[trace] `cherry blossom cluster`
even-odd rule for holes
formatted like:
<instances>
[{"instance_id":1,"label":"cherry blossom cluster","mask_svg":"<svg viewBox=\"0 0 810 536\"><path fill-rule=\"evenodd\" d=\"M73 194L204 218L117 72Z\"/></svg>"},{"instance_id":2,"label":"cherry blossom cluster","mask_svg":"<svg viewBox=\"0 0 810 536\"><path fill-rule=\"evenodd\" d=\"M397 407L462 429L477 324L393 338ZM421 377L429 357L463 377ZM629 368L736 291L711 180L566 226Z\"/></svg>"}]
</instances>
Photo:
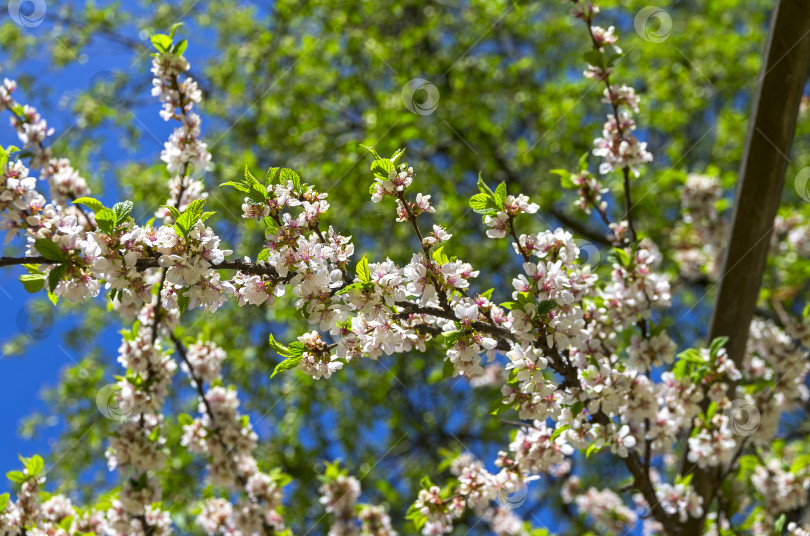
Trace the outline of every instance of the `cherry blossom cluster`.
<instances>
[{"instance_id":1,"label":"cherry blossom cluster","mask_svg":"<svg viewBox=\"0 0 810 536\"><path fill-rule=\"evenodd\" d=\"M455 477L454 486L445 492L434 486L421 490L417 499L409 511L409 518L418 520L417 526L423 525L422 534L444 534L452 531L454 519L460 518L469 507L477 517L487 522L492 532L500 536L521 536L527 534L524 522L511 511L525 499L526 486L523 478L517 471L516 463L507 456L505 452L500 452L495 464L500 469L498 473L492 474L485 468L484 464L469 453L464 453L453 459L449 466L451 474Z\"/></svg>"},{"instance_id":2,"label":"cherry blossom cluster","mask_svg":"<svg viewBox=\"0 0 810 536\"><path fill-rule=\"evenodd\" d=\"M691 173L688 177L681 193L683 221L677 230L675 244L675 256L683 276L689 279L698 279L704 275L714 280L719 274L727 233L727 224L717 207L723 193L719 178L713 176Z\"/></svg>"},{"instance_id":3,"label":"cherry blossom cluster","mask_svg":"<svg viewBox=\"0 0 810 536\"><path fill-rule=\"evenodd\" d=\"M323 483L319 489L320 495L319 501L324 507L325 511L334 518L328 532L329 536L395 536L399 534L393 529L390 517L384 508L380 506L367 504L358 504L358 500L361 494L361 486L359 480L347 474L345 470L340 469L338 462L327 464L324 474L319 477Z\"/></svg>"},{"instance_id":4,"label":"cherry blossom cluster","mask_svg":"<svg viewBox=\"0 0 810 536\"><path fill-rule=\"evenodd\" d=\"M615 44L618 39L613 27L606 29L592 24L594 17L600 11L598 6L588 2L577 1L574 1L573 15L587 24L594 49L587 54L588 68L584 73L586 77L605 83L604 100L614 108L603 127L602 136L595 140L593 154L603 159L599 167L600 174L605 174L618 170L630 171L638 177L640 166L652 160L652 154L646 150L646 142L641 142L631 133L635 128L635 122L630 115L630 111L638 111L639 98L633 88L625 85L615 86L610 79L613 64L623 53Z\"/></svg>"},{"instance_id":5,"label":"cherry blossom cluster","mask_svg":"<svg viewBox=\"0 0 810 536\"><path fill-rule=\"evenodd\" d=\"M195 341L185 350L178 346L183 355L183 367L200 393L199 411L201 416L194 419L187 415L182 415L183 433L181 444L193 452L203 454L208 461L208 480L213 484L240 493L234 504L227 497L213 497L206 500L196 523L208 534L274 534L284 529L284 521L278 510L282 499L282 487L288 479L279 472L261 472L252 454L258 439L247 417L240 414L238 397L235 389L221 386L221 365L226 356L221 348L208 341ZM204 391L204 384L211 386Z\"/></svg>"},{"instance_id":6,"label":"cherry blossom cluster","mask_svg":"<svg viewBox=\"0 0 810 536\"><path fill-rule=\"evenodd\" d=\"M196 81L185 74L190 68L190 64L182 55L186 45L184 40L170 48L162 43L154 43L159 52L153 55L151 72L154 76L152 95L159 98L162 104L161 117L166 121L174 119L180 122L180 126L176 127L165 144L160 156L172 178L169 184L172 194L172 198L177 200L176 209L182 211L194 201L207 198L201 179L205 172L210 169L212 156L200 136L201 117L192 111L195 103L199 103L202 97L202 93ZM155 216L171 219L172 213L163 207ZM181 80L180 75L186 76Z\"/></svg>"},{"instance_id":7,"label":"cherry blossom cluster","mask_svg":"<svg viewBox=\"0 0 810 536\"><path fill-rule=\"evenodd\" d=\"M54 206L77 212L69 207L71 200L88 195L90 190L86 182L72 166L68 159L53 157L51 149L44 144L45 140L54 133L54 129L48 126L47 122L33 106L21 105L14 100L12 93L17 87L16 81L5 78L0 89L0 111L5 109L11 112L11 126L15 129L24 149L31 153L31 167L40 171L42 179L48 179L51 199Z\"/></svg>"},{"instance_id":8,"label":"cherry blossom cluster","mask_svg":"<svg viewBox=\"0 0 810 536\"><path fill-rule=\"evenodd\" d=\"M598 489L591 487L586 491L576 496L575 503L580 512L587 514L603 532L621 534L626 530L635 526L638 517L634 510L628 507L620 496L615 492L609 489Z\"/></svg>"},{"instance_id":9,"label":"cherry blossom cluster","mask_svg":"<svg viewBox=\"0 0 810 536\"><path fill-rule=\"evenodd\" d=\"M10 500L9 494L0 495L0 534L8 536L21 536L27 534L35 536L42 536L54 534L113 534L103 513L92 509L84 511L75 507L70 499L60 494L49 494L43 489L46 479L43 459L37 455L30 458L21 458L24 470L8 472L8 477L19 485L16 501Z\"/></svg>"}]
</instances>

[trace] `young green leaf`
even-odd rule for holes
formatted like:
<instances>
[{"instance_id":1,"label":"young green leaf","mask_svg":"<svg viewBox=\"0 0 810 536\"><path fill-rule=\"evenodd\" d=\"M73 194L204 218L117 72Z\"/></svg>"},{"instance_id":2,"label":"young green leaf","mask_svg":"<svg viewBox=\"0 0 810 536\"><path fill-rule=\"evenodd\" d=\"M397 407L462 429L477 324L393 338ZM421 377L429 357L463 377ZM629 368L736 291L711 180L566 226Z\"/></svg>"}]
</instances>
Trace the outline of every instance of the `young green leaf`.
<instances>
[{"instance_id":1,"label":"young green leaf","mask_svg":"<svg viewBox=\"0 0 810 536\"><path fill-rule=\"evenodd\" d=\"M24 483L27 479L26 475L20 471L11 471L6 473L7 478L11 481L20 484Z\"/></svg>"},{"instance_id":2,"label":"young green leaf","mask_svg":"<svg viewBox=\"0 0 810 536\"><path fill-rule=\"evenodd\" d=\"M277 353L283 357L289 357L293 355L288 348L282 344L277 341L271 333L269 336L269 344L271 348Z\"/></svg>"},{"instance_id":3,"label":"young green leaf","mask_svg":"<svg viewBox=\"0 0 810 536\"><path fill-rule=\"evenodd\" d=\"M494 200L496 207L500 210L504 210L504 204L507 194L506 186L505 182L501 182L497 187L494 193Z\"/></svg>"},{"instance_id":4,"label":"young green leaf","mask_svg":"<svg viewBox=\"0 0 810 536\"><path fill-rule=\"evenodd\" d=\"M175 55L182 56L186 49L188 44L187 39L183 39L172 47L171 52Z\"/></svg>"},{"instance_id":5,"label":"young green leaf","mask_svg":"<svg viewBox=\"0 0 810 536\"><path fill-rule=\"evenodd\" d=\"M36 239L34 245L37 251L45 258L50 261L57 262L64 262L65 258L64 253L60 247L52 241L48 239Z\"/></svg>"},{"instance_id":6,"label":"young green leaf","mask_svg":"<svg viewBox=\"0 0 810 536\"><path fill-rule=\"evenodd\" d=\"M42 457L38 455L35 455L29 458L25 464L27 472L31 476L36 476L40 474L44 468L44 461Z\"/></svg>"},{"instance_id":7,"label":"young green leaf","mask_svg":"<svg viewBox=\"0 0 810 536\"><path fill-rule=\"evenodd\" d=\"M108 208L104 208L96 212L96 222L99 229L106 234L111 234L116 226L117 217L114 211Z\"/></svg>"},{"instance_id":8,"label":"young green leaf","mask_svg":"<svg viewBox=\"0 0 810 536\"><path fill-rule=\"evenodd\" d=\"M386 159L378 159L373 161L370 168L373 173L377 177L384 179L388 178L391 172L395 171L395 166L390 160Z\"/></svg>"},{"instance_id":9,"label":"young green leaf","mask_svg":"<svg viewBox=\"0 0 810 536\"><path fill-rule=\"evenodd\" d=\"M90 197L81 197L71 202L74 204L80 204L90 208L93 212L97 212L103 209L104 205L98 200Z\"/></svg>"},{"instance_id":10,"label":"young green leaf","mask_svg":"<svg viewBox=\"0 0 810 536\"><path fill-rule=\"evenodd\" d=\"M303 355L297 355L286 359L277 365L271 375L271 379L278 373L283 371L292 369L298 366L302 359L303 359Z\"/></svg>"},{"instance_id":11,"label":"young green leaf","mask_svg":"<svg viewBox=\"0 0 810 536\"><path fill-rule=\"evenodd\" d=\"M486 194L490 197L494 199L494 193L486 184L483 180L479 171L479 176L477 185L481 193Z\"/></svg>"},{"instance_id":12,"label":"young green leaf","mask_svg":"<svg viewBox=\"0 0 810 536\"><path fill-rule=\"evenodd\" d=\"M364 256L358 263L356 267L356 273L358 281L363 284L370 284L371 282L369 267L368 259Z\"/></svg>"},{"instance_id":13,"label":"young green leaf","mask_svg":"<svg viewBox=\"0 0 810 536\"><path fill-rule=\"evenodd\" d=\"M19 277L20 281L23 285L26 291L30 293L35 293L40 291L44 286L46 278L46 274L24 274Z\"/></svg>"},{"instance_id":14,"label":"young green leaf","mask_svg":"<svg viewBox=\"0 0 810 536\"><path fill-rule=\"evenodd\" d=\"M120 225L126 221L132 211L134 206L132 201L127 200L127 201L120 202L115 204L112 209L116 216L116 226Z\"/></svg>"},{"instance_id":15,"label":"young green leaf","mask_svg":"<svg viewBox=\"0 0 810 536\"><path fill-rule=\"evenodd\" d=\"M493 198L487 194L479 193L472 196L469 201L470 208L476 213L484 215L494 215L497 211L495 202Z\"/></svg>"},{"instance_id":16,"label":"young green leaf","mask_svg":"<svg viewBox=\"0 0 810 536\"><path fill-rule=\"evenodd\" d=\"M156 34L151 37L151 41L153 45L158 52L164 53L169 51L172 44L172 37L164 34Z\"/></svg>"},{"instance_id":17,"label":"young green leaf","mask_svg":"<svg viewBox=\"0 0 810 536\"><path fill-rule=\"evenodd\" d=\"M65 274L67 266L63 264L60 264L52 269L50 273L48 274L49 290L52 294L56 288L59 282Z\"/></svg>"}]
</instances>

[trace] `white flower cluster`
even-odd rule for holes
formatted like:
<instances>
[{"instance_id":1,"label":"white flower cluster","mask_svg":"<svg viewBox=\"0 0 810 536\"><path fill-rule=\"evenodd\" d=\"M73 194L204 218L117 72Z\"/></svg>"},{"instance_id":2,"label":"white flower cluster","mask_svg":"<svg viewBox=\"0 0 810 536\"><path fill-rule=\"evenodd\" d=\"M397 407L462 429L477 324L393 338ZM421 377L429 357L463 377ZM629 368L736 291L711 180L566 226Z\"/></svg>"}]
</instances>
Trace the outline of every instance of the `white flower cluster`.
<instances>
[{"instance_id":1,"label":"white flower cluster","mask_svg":"<svg viewBox=\"0 0 810 536\"><path fill-rule=\"evenodd\" d=\"M324 482L320 489L320 496L319 501L324 507L326 512L334 516L334 520L330 527L328 536L397 536L397 532L393 528L388 513L380 506L364 504L357 504L361 491L360 482L354 477L340 472L336 475L329 475L327 470L327 475L322 476Z\"/></svg>"},{"instance_id":2,"label":"white flower cluster","mask_svg":"<svg viewBox=\"0 0 810 536\"><path fill-rule=\"evenodd\" d=\"M576 497L575 504L581 512L590 516L603 532L619 534L635 526L638 519L637 514L627 506L619 495L610 489L597 489L592 487Z\"/></svg>"},{"instance_id":3,"label":"white flower cluster","mask_svg":"<svg viewBox=\"0 0 810 536\"><path fill-rule=\"evenodd\" d=\"M717 205L723 194L721 182L717 177L693 173L689 173L681 194L683 223L676 228L675 256L683 276L689 279L698 279L704 275L715 280L719 275L728 232L726 218L721 217L717 209Z\"/></svg>"},{"instance_id":4,"label":"white flower cluster","mask_svg":"<svg viewBox=\"0 0 810 536\"><path fill-rule=\"evenodd\" d=\"M606 29L591 24L592 16L598 11L598 7L590 5L586 8L584 3L578 3L574 15L585 20L589 27L594 48L603 61L602 65L589 65L584 76L605 83L604 100L612 106L614 113L609 115L603 127L602 136L594 140L593 154L604 159L599 167L600 173L606 174L612 171L626 169L638 177L640 165L652 161L652 155L646 148L647 144L638 140L631 132L635 129L635 123L627 109L638 112L639 99L633 88L625 85L617 86L611 84L610 77L612 69L606 62L608 47L612 47L616 55L623 53L615 44L618 38L612 26Z\"/></svg>"},{"instance_id":5,"label":"white flower cluster","mask_svg":"<svg viewBox=\"0 0 810 536\"><path fill-rule=\"evenodd\" d=\"M90 190L86 182L72 166L68 159L52 157L51 149L44 144L47 137L53 134L54 129L47 126L47 122L36 109L28 105L19 105L11 95L17 86L17 82L6 78L0 88L0 110L6 109L11 112L11 124L15 129L24 149L31 153L31 167L40 170L41 178L48 179L51 198L53 205L78 215L78 209L70 206L70 201L90 194Z\"/></svg>"},{"instance_id":6,"label":"white flower cluster","mask_svg":"<svg viewBox=\"0 0 810 536\"><path fill-rule=\"evenodd\" d=\"M517 464L501 451L495 464L501 469L497 474L490 473L481 462L468 453L463 453L451 462L450 471L459 481L450 498L443 498L437 486L421 490L413 508L428 518L421 534L430 535L447 534L453 530L453 520L462 517L468 507L481 519L487 521L493 533L505 536L527 536L523 521L509 508L513 498L520 500L525 498L521 494L525 489L525 479L517 470ZM493 502L500 504L493 507Z\"/></svg>"},{"instance_id":7,"label":"white flower cluster","mask_svg":"<svg viewBox=\"0 0 810 536\"><path fill-rule=\"evenodd\" d=\"M197 83L193 78L186 76L182 81L178 78L191 68L188 61L182 56L167 52L155 54L152 64L153 84L152 95L159 98L162 103L161 117L166 121L176 119L182 124L173 130L160 156L172 178L170 184L172 205L181 212L193 201L207 198L200 180L204 174L211 166L211 156L206 144L200 138L201 117L192 111L194 104L200 102L202 95ZM156 213L157 217L170 218L168 209L162 208Z\"/></svg>"},{"instance_id":8,"label":"white flower cluster","mask_svg":"<svg viewBox=\"0 0 810 536\"><path fill-rule=\"evenodd\" d=\"M516 216L524 213L529 214L535 214L540 207L535 203L530 202L529 198L522 194L516 197L510 195L505 198L504 203L504 210L499 210L495 216L488 215L484 217L484 222L489 228L486 233L489 238L503 238L510 230L511 222Z\"/></svg>"},{"instance_id":9,"label":"white flower cluster","mask_svg":"<svg viewBox=\"0 0 810 536\"><path fill-rule=\"evenodd\" d=\"M16 501L8 500L4 508L0 510L0 534L7 536L20 536L27 535L38 536L93 533L99 535L112 535L125 533L117 532L105 518L104 513L90 509L85 511L76 508L68 497L58 494L47 494L44 490L45 477L41 474L33 475L24 469L23 473L26 480L21 484ZM157 530L154 534L162 536L168 532Z\"/></svg>"}]
</instances>

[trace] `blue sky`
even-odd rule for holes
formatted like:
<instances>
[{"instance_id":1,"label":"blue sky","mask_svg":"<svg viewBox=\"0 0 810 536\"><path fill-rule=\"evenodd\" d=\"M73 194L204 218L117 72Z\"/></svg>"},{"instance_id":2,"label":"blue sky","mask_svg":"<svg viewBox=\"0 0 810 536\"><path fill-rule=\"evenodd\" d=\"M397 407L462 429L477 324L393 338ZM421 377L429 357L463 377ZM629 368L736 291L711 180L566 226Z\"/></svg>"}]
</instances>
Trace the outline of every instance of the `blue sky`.
<instances>
[{"instance_id":1,"label":"blue sky","mask_svg":"<svg viewBox=\"0 0 810 536\"><path fill-rule=\"evenodd\" d=\"M61 370L83 358L79 353L68 348L61 338L77 321L69 316L35 305L34 297L23 289L17 278L24 271L20 268L6 268L0 272L0 341L7 343L12 340L22 341L22 355L0 357L0 403L4 409L0 414L0 427L5 437L0 443L0 474L19 467L18 453L28 457L35 453L47 454L49 442L58 437L61 426L58 421L41 436L33 440L24 440L17 434L22 420L36 411L46 413L48 409L41 399L42 388L57 385ZM77 61L66 68L54 71L41 60L41 51L33 50L23 63L14 64L0 51L1 76L14 79L47 71L47 78L42 82L54 92L46 96L39 92L27 93L19 89L14 94L16 101L37 107L55 131L49 140L60 139L68 142L79 133L80 126L60 102L68 101L80 91L86 91L100 77L108 78L113 72L130 68L148 79L149 56L145 55L134 65L131 51L107 42L92 43ZM144 99L148 104L137 117L154 136L146 134L142 137L142 144L134 153L125 151L118 145L118 136L109 131L98 150L103 159L113 162L135 159L156 158L162 147L155 138L166 139L172 127L158 117L159 105L146 94ZM0 142L3 146L20 145L6 113L0 114ZM114 177L109 173L101 177L102 189L93 194L105 201L113 201L116 195ZM47 16L40 26L24 30L53 40L53 46L59 46L59 40L51 34L52 27ZM100 335L100 342L114 354L120 341L114 329ZM3 255L19 255L22 241L16 239L3 249ZM98 178L98 170L79 169L82 176ZM3 5L2 24L11 24ZM7 487L7 482L3 479L0 491ZM135 40L140 36L128 35Z\"/></svg>"}]
</instances>

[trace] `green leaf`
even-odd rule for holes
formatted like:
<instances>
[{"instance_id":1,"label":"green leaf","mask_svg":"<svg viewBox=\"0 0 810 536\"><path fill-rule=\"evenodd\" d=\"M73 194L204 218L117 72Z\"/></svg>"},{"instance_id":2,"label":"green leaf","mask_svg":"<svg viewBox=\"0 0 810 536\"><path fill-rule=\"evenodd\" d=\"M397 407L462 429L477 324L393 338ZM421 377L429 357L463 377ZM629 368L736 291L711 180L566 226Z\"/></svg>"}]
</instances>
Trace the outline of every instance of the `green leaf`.
<instances>
[{"instance_id":1,"label":"green leaf","mask_svg":"<svg viewBox=\"0 0 810 536\"><path fill-rule=\"evenodd\" d=\"M604 54L600 51L596 50L589 50L588 52L584 53L583 57L586 62L591 65L597 67L601 68L605 68L605 58Z\"/></svg>"},{"instance_id":2,"label":"green leaf","mask_svg":"<svg viewBox=\"0 0 810 536\"><path fill-rule=\"evenodd\" d=\"M394 153L390 159L390 160L394 165L395 166L398 164L400 159L405 152L405 148L401 148Z\"/></svg>"},{"instance_id":3,"label":"green leaf","mask_svg":"<svg viewBox=\"0 0 810 536\"><path fill-rule=\"evenodd\" d=\"M440 246L439 248L435 249L432 254L433 260L441 266L449 262L449 258L444 252L444 246Z\"/></svg>"},{"instance_id":4,"label":"green leaf","mask_svg":"<svg viewBox=\"0 0 810 536\"><path fill-rule=\"evenodd\" d=\"M494 193L486 184L483 180L480 171L479 174L477 185L481 193L485 194L494 199Z\"/></svg>"},{"instance_id":5,"label":"green leaf","mask_svg":"<svg viewBox=\"0 0 810 536\"><path fill-rule=\"evenodd\" d=\"M38 455L34 455L26 461L26 469L29 475L34 476L39 475L43 471L44 467L44 461L42 457Z\"/></svg>"},{"instance_id":6,"label":"green leaf","mask_svg":"<svg viewBox=\"0 0 810 536\"><path fill-rule=\"evenodd\" d=\"M49 261L60 262L64 262L65 258L64 253L60 247L52 241L48 239L37 239L34 244L35 247L38 252Z\"/></svg>"},{"instance_id":7,"label":"green leaf","mask_svg":"<svg viewBox=\"0 0 810 536\"><path fill-rule=\"evenodd\" d=\"M470 208L476 213L484 215L494 215L497 211L494 199L487 194L479 193L472 196L469 201Z\"/></svg>"},{"instance_id":8,"label":"green leaf","mask_svg":"<svg viewBox=\"0 0 810 536\"><path fill-rule=\"evenodd\" d=\"M9 493L5 493L1 495L0 496L0 512L3 512L8 504L9 503L10 497Z\"/></svg>"},{"instance_id":9,"label":"green leaf","mask_svg":"<svg viewBox=\"0 0 810 536\"><path fill-rule=\"evenodd\" d=\"M391 172L395 172L395 164L388 159L377 159L372 162L370 169L375 175L383 179L387 179Z\"/></svg>"},{"instance_id":10,"label":"green leaf","mask_svg":"<svg viewBox=\"0 0 810 536\"><path fill-rule=\"evenodd\" d=\"M111 234L115 227L117 219L116 213L112 209L104 208L96 212L96 222L99 229L106 234Z\"/></svg>"},{"instance_id":11,"label":"green leaf","mask_svg":"<svg viewBox=\"0 0 810 536\"><path fill-rule=\"evenodd\" d=\"M672 370L674 375L676 379L681 379L687 376L687 368L688 364L685 359L679 359L677 363L674 366Z\"/></svg>"},{"instance_id":12,"label":"green leaf","mask_svg":"<svg viewBox=\"0 0 810 536\"><path fill-rule=\"evenodd\" d=\"M786 522L786 515L782 514L777 520L774 525L773 536L781 536Z\"/></svg>"},{"instance_id":13,"label":"green leaf","mask_svg":"<svg viewBox=\"0 0 810 536\"><path fill-rule=\"evenodd\" d=\"M373 147L367 146L360 144L360 146L367 150L375 159L379 159L381 158Z\"/></svg>"},{"instance_id":14,"label":"green leaf","mask_svg":"<svg viewBox=\"0 0 810 536\"><path fill-rule=\"evenodd\" d=\"M573 175L566 170L562 169L555 169L550 171L552 172L550 173L560 176L561 182L561 186L565 189L578 189L578 185L574 183L573 179Z\"/></svg>"},{"instance_id":15,"label":"green leaf","mask_svg":"<svg viewBox=\"0 0 810 536\"><path fill-rule=\"evenodd\" d=\"M358 281L363 284L370 284L371 282L369 267L368 259L364 256L358 263L356 267L356 272Z\"/></svg>"},{"instance_id":16,"label":"green leaf","mask_svg":"<svg viewBox=\"0 0 810 536\"><path fill-rule=\"evenodd\" d=\"M347 293L352 290L358 288L362 288L362 284L358 283L353 283L346 286L337 292L336 291L335 295L339 295Z\"/></svg>"},{"instance_id":17,"label":"green leaf","mask_svg":"<svg viewBox=\"0 0 810 536\"><path fill-rule=\"evenodd\" d=\"M556 428L551 437L551 441L553 441L566 430L570 428L570 425L564 425Z\"/></svg>"},{"instance_id":18,"label":"green leaf","mask_svg":"<svg viewBox=\"0 0 810 536\"><path fill-rule=\"evenodd\" d=\"M177 299L178 307L181 314L187 311L190 301L189 297L184 294L180 294Z\"/></svg>"},{"instance_id":19,"label":"green leaf","mask_svg":"<svg viewBox=\"0 0 810 536\"><path fill-rule=\"evenodd\" d=\"M169 51L172 44L172 39L170 36L163 34L156 34L151 37L151 41L153 45L159 52L164 53Z\"/></svg>"},{"instance_id":20,"label":"green leaf","mask_svg":"<svg viewBox=\"0 0 810 536\"><path fill-rule=\"evenodd\" d=\"M303 358L303 354L295 356L286 359L277 365L271 375L271 379L280 372L291 369L296 368Z\"/></svg>"},{"instance_id":21,"label":"green leaf","mask_svg":"<svg viewBox=\"0 0 810 536\"><path fill-rule=\"evenodd\" d=\"M269 184L273 183L275 180L277 175L278 175L281 168L277 167L270 167L267 172L266 175L266 183Z\"/></svg>"},{"instance_id":22,"label":"green leaf","mask_svg":"<svg viewBox=\"0 0 810 536\"><path fill-rule=\"evenodd\" d=\"M11 481L19 484L24 483L27 479L26 475L20 471L11 471L6 473L7 479Z\"/></svg>"},{"instance_id":23,"label":"green leaf","mask_svg":"<svg viewBox=\"0 0 810 536\"><path fill-rule=\"evenodd\" d=\"M206 201L198 199L190 203L184 212L176 219L175 228L178 232L186 237L191 229L203 215L203 209Z\"/></svg>"},{"instance_id":24,"label":"green leaf","mask_svg":"<svg viewBox=\"0 0 810 536\"><path fill-rule=\"evenodd\" d=\"M48 275L49 290L52 294L59 282L65 274L67 268L65 264L61 264L53 268Z\"/></svg>"},{"instance_id":25,"label":"green leaf","mask_svg":"<svg viewBox=\"0 0 810 536\"><path fill-rule=\"evenodd\" d=\"M271 348L276 352L283 357L290 357L293 355L287 347L277 341L271 333L269 336L269 344Z\"/></svg>"},{"instance_id":26,"label":"green leaf","mask_svg":"<svg viewBox=\"0 0 810 536\"><path fill-rule=\"evenodd\" d=\"M558 306L557 302L554 300L544 300L537 304L536 310L538 315L545 315Z\"/></svg>"},{"instance_id":27,"label":"green leaf","mask_svg":"<svg viewBox=\"0 0 810 536\"><path fill-rule=\"evenodd\" d=\"M600 448L602 447L597 447L596 443L591 443L586 450L585 455L586 453L586 458L589 458L592 453L597 452L602 449Z\"/></svg>"},{"instance_id":28,"label":"green leaf","mask_svg":"<svg viewBox=\"0 0 810 536\"><path fill-rule=\"evenodd\" d=\"M126 221L132 211L134 206L132 201L127 200L127 201L120 202L115 204L112 209L116 216L116 227Z\"/></svg>"},{"instance_id":29,"label":"green leaf","mask_svg":"<svg viewBox=\"0 0 810 536\"><path fill-rule=\"evenodd\" d=\"M188 44L187 39L183 39L172 47L172 53L178 56L182 56L187 48Z\"/></svg>"},{"instance_id":30,"label":"green leaf","mask_svg":"<svg viewBox=\"0 0 810 536\"><path fill-rule=\"evenodd\" d=\"M180 27L184 25L184 23L182 22L177 22L171 26L170 30L169 37L173 40L176 30Z\"/></svg>"},{"instance_id":31,"label":"green leaf","mask_svg":"<svg viewBox=\"0 0 810 536\"><path fill-rule=\"evenodd\" d=\"M581 155L579 162L579 170L580 172L585 171L587 170L588 162L589 152L586 152Z\"/></svg>"},{"instance_id":32,"label":"green leaf","mask_svg":"<svg viewBox=\"0 0 810 536\"><path fill-rule=\"evenodd\" d=\"M89 197L81 197L71 202L74 204L80 204L90 208L93 212L97 212L103 209L104 205L96 199Z\"/></svg>"},{"instance_id":33,"label":"green leaf","mask_svg":"<svg viewBox=\"0 0 810 536\"><path fill-rule=\"evenodd\" d=\"M711 357L715 358L720 350L725 346L729 339L728 337L716 337L711 343L709 348Z\"/></svg>"},{"instance_id":34,"label":"green leaf","mask_svg":"<svg viewBox=\"0 0 810 536\"><path fill-rule=\"evenodd\" d=\"M504 204L507 194L506 186L505 182L501 182L497 187L494 193L494 201L496 205L499 210L504 210Z\"/></svg>"},{"instance_id":35,"label":"green leaf","mask_svg":"<svg viewBox=\"0 0 810 536\"><path fill-rule=\"evenodd\" d=\"M226 186L230 186L242 192L247 193L251 191L251 188L243 183L230 181L221 184L218 186L222 187Z\"/></svg>"},{"instance_id":36,"label":"green leaf","mask_svg":"<svg viewBox=\"0 0 810 536\"><path fill-rule=\"evenodd\" d=\"M22 283L26 291L30 293L35 293L40 291L44 286L46 278L45 274L24 274L19 277L20 282Z\"/></svg>"},{"instance_id":37,"label":"green leaf","mask_svg":"<svg viewBox=\"0 0 810 536\"><path fill-rule=\"evenodd\" d=\"M611 251L608 256L609 260L610 260L616 264L619 264L623 266L630 266L630 255L626 250L622 248L614 247Z\"/></svg>"},{"instance_id":38,"label":"green leaf","mask_svg":"<svg viewBox=\"0 0 810 536\"><path fill-rule=\"evenodd\" d=\"M285 168L281 170L279 179L282 184L284 184L288 181L292 182L293 186L293 191L296 193L303 193L302 186L301 178L294 170Z\"/></svg>"},{"instance_id":39,"label":"green leaf","mask_svg":"<svg viewBox=\"0 0 810 536\"><path fill-rule=\"evenodd\" d=\"M66 516L66 517L62 519L59 523L60 528L62 528L67 534L70 529L73 522L74 518L73 516Z\"/></svg>"},{"instance_id":40,"label":"green leaf","mask_svg":"<svg viewBox=\"0 0 810 536\"><path fill-rule=\"evenodd\" d=\"M178 415L178 420L179 424L184 426L192 424L194 420L191 416L185 413L182 413Z\"/></svg>"}]
</instances>

